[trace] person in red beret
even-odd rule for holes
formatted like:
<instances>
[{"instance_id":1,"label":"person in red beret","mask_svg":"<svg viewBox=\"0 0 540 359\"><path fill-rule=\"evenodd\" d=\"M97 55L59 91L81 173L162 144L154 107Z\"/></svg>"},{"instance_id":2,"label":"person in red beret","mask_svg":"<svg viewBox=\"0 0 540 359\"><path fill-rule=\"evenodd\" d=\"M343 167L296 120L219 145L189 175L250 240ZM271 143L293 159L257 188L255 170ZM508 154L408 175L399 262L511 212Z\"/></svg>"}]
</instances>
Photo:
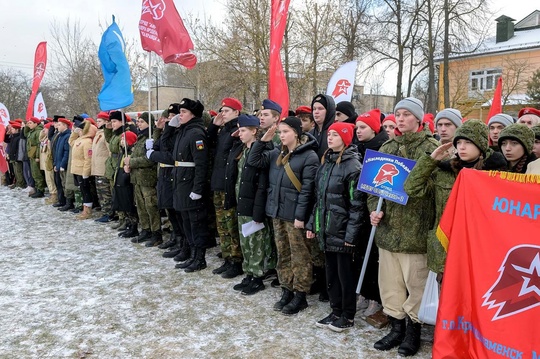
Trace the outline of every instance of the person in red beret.
<instances>
[{"instance_id":1,"label":"person in red beret","mask_svg":"<svg viewBox=\"0 0 540 359\"><path fill-rule=\"evenodd\" d=\"M357 264L354 260L360 240L361 234L367 224L365 220L367 214L366 195L356 189L361 167L356 146L351 146L355 132L355 128L353 124L345 122L335 122L328 128L327 139L328 148L323 157L315 181L315 193L316 203L307 226L307 238L313 238L318 237L319 242L323 244L326 266L326 277L331 309L331 314L316 322L316 326L323 328L328 328L336 332L342 332L354 326L354 319L356 312L356 285L358 278Z\"/></svg>"},{"instance_id":2,"label":"person in red beret","mask_svg":"<svg viewBox=\"0 0 540 359\"><path fill-rule=\"evenodd\" d=\"M395 137L395 130L397 126L397 125L394 114L389 114L383 119L382 124L382 128L385 130L389 137L391 139Z\"/></svg>"},{"instance_id":3,"label":"person in red beret","mask_svg":"<svg viewBox=\"0 0 540 359\"><path fill-rule=\"evenodd\" d=\"M315 125L314 119L311 112L311 108L308 106L300 106L295 110L295 114L302 122L302 131L305 132L311 132Z\"/></svg>"},{"instance_id":4,"label":"person in red beret","mask_svg":"<svg viewBox=\"0 0 540 359\"><path fill-rule=\"evenodd\" d=\"M96 117L96 123L97 131L92 143L92 154L91 173L95 180L96 191L103 215L94 221L101 223L108 223L114 219L114 214L112 210L112 194L110 182L106 175L106 164L107 160L110 156L109 146L105 138L105 133L104 129L109 121L109 114L106 112L99 112Z\"/></svg>"},{"instance_id":5,"label":"person in red beret","mask_svg":"<svg viewBox=\"0 0 540 359\"><path fill-rule=\"evenodd\" d=\"M40 133L40 153L39 160L40 169L43 171L46 184L49 191L50 196L45 201L45 203L51 205L57 202L57 190L54 178L53 164L51 143L48 136L50 127L53 125L53 122L47 122L44 126Z\"/></svg>"},{"instance_id":6,"label":"person in red beret","mask_svg":"<svg viewBox=\"0 0 540 359\"><path fill-rule=\"evenodd\" d=\"M14 121L10 121L7 130L6 134L8 134L9 142L7 154L7 158L12 166L15 180L15 182L10 185L10 189L17 188L24 189L26 186L26 182L23 173L23 164L22 160L23 156L22 151L19 151L19 143L21 139L21 123Z\"/></svg>"},{"instance_id":7,"label":"person in red beret","mask_svg":"<svg viewBox=\"0 0 540 359\"><path fill-rule=\"evenodd\" d=\"M517 123L521 123L526 125L530 128L531 128L536 125L540 124L540 110L539 110L535 108L528 107L521 109L518 114L518 119Z\"/></svg>"},{"instance_id":8,"label":"person in red beret","mask_svg":"<svg viewBox=\"0 0 540 359\"><path fill-rule=\"evenodd\" d=\"M32 188L28 191L30 198L44 198L45 180L39 166L40 141L39 139L40 133L43 128L39 119L35 117L31 117L27 122L26 126L23 131L26 138L27 148L27 152L31 174L34 184L29 186Z\"/></svg>"}]
</instances>

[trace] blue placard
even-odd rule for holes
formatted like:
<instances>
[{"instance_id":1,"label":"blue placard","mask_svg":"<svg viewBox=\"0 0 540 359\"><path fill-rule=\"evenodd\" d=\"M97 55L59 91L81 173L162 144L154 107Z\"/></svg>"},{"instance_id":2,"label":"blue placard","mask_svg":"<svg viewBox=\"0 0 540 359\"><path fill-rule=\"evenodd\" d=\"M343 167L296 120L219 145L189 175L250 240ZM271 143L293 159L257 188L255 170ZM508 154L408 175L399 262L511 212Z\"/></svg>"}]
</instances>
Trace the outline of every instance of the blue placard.
<instances>
[{"instance_id":1,"label":"blue placard","mask_svg":"<svg viewBox=\"0 0 540 359\"><path fill-rule=\"evenodd\" d=\"M416 163L416 161L380 152L367 149L365 155L362 169L357 188L358 190L369 193L400 204L405 205L408 200L408 196L403 188L404 183L410 172Z\"/></svg>"}]
</instances>

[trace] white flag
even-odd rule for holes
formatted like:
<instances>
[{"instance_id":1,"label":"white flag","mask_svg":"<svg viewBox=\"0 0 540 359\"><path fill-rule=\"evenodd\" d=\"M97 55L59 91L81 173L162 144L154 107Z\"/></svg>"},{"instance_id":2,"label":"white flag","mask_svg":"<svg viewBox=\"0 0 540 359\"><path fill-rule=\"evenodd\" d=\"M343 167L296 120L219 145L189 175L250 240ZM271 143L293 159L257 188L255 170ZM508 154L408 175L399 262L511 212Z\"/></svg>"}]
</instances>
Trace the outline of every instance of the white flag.
<instances>
[{"instance_id":1,"label":"white flag","mask_svg":"<svg viewBox=\"0 0 540 359\"><path fill-rule=\"evenodd\" d=\"M0 103L0 118L2 123L7 127L9 123L10 119L9 111L3 103Z\"/></svg>"},{"instance_id":2,"label":"white flag","mask_svg":"<svg viewBox=\"0 0 540 359\"><path fill-rule=\"evenodd\" d=\"M42 120L46 119L47 117L47 113L45 105L43 99L41 91L36 97L34 104L34 117L36 117Z\"/></svg>"},{"instance_id":3,"label":"white flag","mask_svg":"<svg viewBox=\"0 0 540 359\"><path fill-rule=\"evenodd\" d=\"M332 76L328 84L326 94L333 97L336 104L343 101L351 101L354 87L356 70L357 68L357 61L352 61L347 63L346 63L337 69L335 73Z\"/></svg>"}]
</instances>

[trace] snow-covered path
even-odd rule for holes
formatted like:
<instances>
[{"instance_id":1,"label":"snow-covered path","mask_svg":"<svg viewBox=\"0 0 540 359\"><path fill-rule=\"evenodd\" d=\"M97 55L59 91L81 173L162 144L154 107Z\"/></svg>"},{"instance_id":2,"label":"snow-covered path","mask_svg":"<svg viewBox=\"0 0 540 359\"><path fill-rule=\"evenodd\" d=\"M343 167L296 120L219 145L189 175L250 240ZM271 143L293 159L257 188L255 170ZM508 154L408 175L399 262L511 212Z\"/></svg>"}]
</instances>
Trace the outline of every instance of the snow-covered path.
<instances>
[{"instance_id":1,"label":"snow-covered path","mask_svg":"<svg viewBox=\"0 0 540 359\"><path fill-rule=\"evenodd\" d=\"M315 327L314 322L329 314L328 303L319 303L316 295L308 298L309 308L296 316L287 317L272 310L273 303L279 299L280 291L267 285L267 289L253 296L243 296L231 289L240 279L227 280L212 274L210 270L220 265L216 247L207 252L208 269L190 274L174 269L174 261L161 257L162 250L145 247L117 237L117 232L91 220L77 221L72 213L62 213L44 203L44 199L29 199L21 191L0 187L0 345L0 358L286 358L398 358L397 351L379 352L371 346L386 330L377 330L358 318L352 331L340 334ZM431 358L431 344L423 342L421 352L414 358Z\"/></svg>"}]
</instances>

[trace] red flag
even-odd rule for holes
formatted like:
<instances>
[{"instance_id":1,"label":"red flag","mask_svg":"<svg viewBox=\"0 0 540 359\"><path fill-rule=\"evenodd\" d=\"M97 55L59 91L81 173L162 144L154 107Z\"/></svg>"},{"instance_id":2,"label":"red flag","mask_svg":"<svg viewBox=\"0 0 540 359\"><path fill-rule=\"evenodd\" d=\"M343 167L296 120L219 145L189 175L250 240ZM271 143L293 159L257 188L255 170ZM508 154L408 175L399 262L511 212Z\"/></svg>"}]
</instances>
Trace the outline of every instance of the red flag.
<instances>
[{"instance_id":1,"label":"red flag","mask_svg":"<svg viewBox=\"0 0 540 359\"><path fill-rule=\"evenodd\" d=\"M30 97L27 109L26 120L33 116L34 103L37 93L39 87L43 77L46 69L47 59L47 55L46 42L40 42L37 47L35 52L34 69L34 74L32 82L32 88Z\"/></svg>"},{"instance_id":2,"label":"red flag","mask_svg":"<svg viewBox=\"0 0 540 359\"><path fill-rule=\"evenodd\" d=\"M540 319L540 247L538 237L540 230L540 176L500 172L487 172L463 169L457 179L440 222L437 234L443 245L449 244L435 331L433 350L433 359L452 358L540 358L540 348L536 327Z\"/></svg>"},{"instance_id":3,"label":"red flag","mask_svg":"<svg viewBox=\"0 0 540 359\"><path fill-rule=\"evenodd\" d=\"M165 63L176 63L184 66L189 69L193 68L197 62L196 56L191 52L194 47L188 32L174 4L173 0L143 0L141 16L139 26L141 41L143 49L147 51L153 51L161 57Z\"/></svg>"},{"instance_id":4,"label":"red flag","mask_svg":"<svg viewBox=\"0 0 540 359\"><path fill-rule=\"evenodd\" d=\"M4 125L0 120L0 172L4 173L8 172L8 167L9 169L6 159L6 155L4 147L5 129Z\"/></svg>"},{"instance_id":5,"label":"red flag","mask_svg":"<svg viewBox=\"0 0 540 359\"><path fill-rule=\"evenodd\" d=\"M271 7L270 38L269 74L268 89L268 95L270 99L278 103L282 108L282 117L288 116L289 102L289 92L282 64L280 53L287 20L288 10L290 0L272 0Z\"/></svg>"},{"instance_id":6,"label":"red flag","mask_svg":"<svg viewBox=\"0 0 540 359\"><path fill-rule=\"evenodd\" d=\"M485 121L485 123L487 123L491 117L492 117L497 114L502 113L502 76L498 78L498 79L491 106L487 117Z\"/></svg>"}]
</instances>

